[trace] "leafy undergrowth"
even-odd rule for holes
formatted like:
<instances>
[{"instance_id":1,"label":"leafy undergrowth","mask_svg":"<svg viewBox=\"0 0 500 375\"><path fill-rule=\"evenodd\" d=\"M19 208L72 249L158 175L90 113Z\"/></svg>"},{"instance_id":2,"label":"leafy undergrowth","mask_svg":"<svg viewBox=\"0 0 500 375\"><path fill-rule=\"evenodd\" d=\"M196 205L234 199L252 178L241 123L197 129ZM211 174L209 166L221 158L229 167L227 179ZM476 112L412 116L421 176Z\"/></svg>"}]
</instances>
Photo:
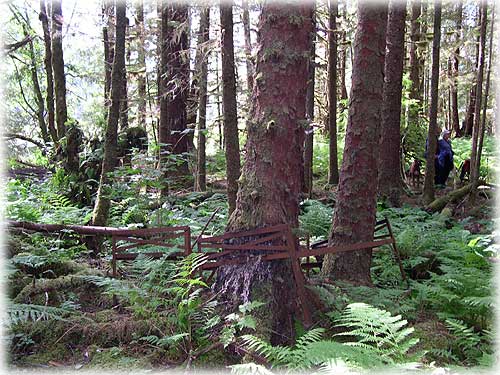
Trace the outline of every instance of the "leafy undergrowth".
<instances>
[{"instance_id":1,"label":"leafy undergrowth","mask_svg":"<svg viewBox=\"0 0 500 375\"><path fill-rule=\"evenodd\" d=\"M128 278L114 279L109 277L110 248L105 245L98 259L89 257L89 250L79 237L69 232L52 235L11 233L9 237L8 266L8 341L11 364L15 366L68 366L87 369L218 368L230 366L233 372L264 372L270 369L327 371L358 371L376 366L431 369L436 366L487 367L493 365L493 308L492 261L498 259L498 245L494 245L492 214L485 206L480 218L465 217L461 222L442 214L431 215L417 208L406 206L402 208L380 209L378 215L388 217L392 225L410 288L403 281L390 249L382 249L374 253L372 268L373 288L357 287L343 283L316 283L311 287L322 300L326 309L316 313L318 327L306 332L297 322L299 338L293 347L273 347L252 333L257 325L252 314L263 305L257 302L241 306L235 314L224 315L204 278L191 271L205 259L196 255L183 261L151 260L141 256L136 261L120 265ZM217 211L205 231L206 235L222 233L227 221L226 197L218 193L192 193L170 197L159 206L151 207L145 193L138 193L137 187L123 185L123 199L112 202L110 225L127 226L190 225L194 236L199 234L213 213ZM89 218L91 208L75 205L64 196L54 193L50 180L37 185L16 181L9 183L7 215L10 219L40 222L60 222L84 224ZM331 224L332 208L314 199L301 203L300 235L308 234L313 240L326 238ZM242 357L235 354L237 346L252 354L242 362ZM267 363L265 367L252 363L252 355L257 355ZM469 229L480 221L481 226L475 235Z\"/></svg>"}]
</instances>

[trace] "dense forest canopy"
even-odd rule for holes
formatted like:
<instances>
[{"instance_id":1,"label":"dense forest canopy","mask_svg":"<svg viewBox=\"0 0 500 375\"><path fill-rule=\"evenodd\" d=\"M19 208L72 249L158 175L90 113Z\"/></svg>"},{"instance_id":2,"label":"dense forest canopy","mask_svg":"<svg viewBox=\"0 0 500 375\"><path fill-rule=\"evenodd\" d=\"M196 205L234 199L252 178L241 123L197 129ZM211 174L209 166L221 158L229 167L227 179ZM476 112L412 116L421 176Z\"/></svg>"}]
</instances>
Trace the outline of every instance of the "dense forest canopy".
<instances>
[{"instance_id":1,"label":"dense forest canopy","mask_svg":"<svg viewBox=\"0 0 500 375\"><path fill-rule=\"evenodd\" d=\"M494 265L499 261L495 209L499 161L495 139L498 135L497 65L499 44L496 3L486 0L284 1L13 0L2 4L3 141L5 146L6 235L7 361L10 369L43 367L73 369L226 369L234 373L267 373L271 371L358 372L374 368L488 370L499 361L494 351Z\"/></svg>"}]
</instances>

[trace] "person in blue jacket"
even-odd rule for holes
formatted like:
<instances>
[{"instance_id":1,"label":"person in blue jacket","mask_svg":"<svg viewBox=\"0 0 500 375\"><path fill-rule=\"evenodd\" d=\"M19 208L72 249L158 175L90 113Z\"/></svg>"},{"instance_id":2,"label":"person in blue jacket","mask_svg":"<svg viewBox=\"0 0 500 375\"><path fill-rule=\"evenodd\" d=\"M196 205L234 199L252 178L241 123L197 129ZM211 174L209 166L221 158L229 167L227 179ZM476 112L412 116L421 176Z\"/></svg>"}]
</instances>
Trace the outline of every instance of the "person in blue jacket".
<instances>
[{"instance_id":1,"label":"person in blue jacket","mask_svg":"<svg viewBox=\"0 0 500 375\"><path fill-rule=\"evenodd\" d=\"M452 149L450 137L450 131L445 129L441 134L441 138L438 140L438 144L435 163L436 168L435 175L435 184L439 186L444 187L448 178L449 174L453 168L453 157L454 153Z\"/></svg>"}]
</instances>

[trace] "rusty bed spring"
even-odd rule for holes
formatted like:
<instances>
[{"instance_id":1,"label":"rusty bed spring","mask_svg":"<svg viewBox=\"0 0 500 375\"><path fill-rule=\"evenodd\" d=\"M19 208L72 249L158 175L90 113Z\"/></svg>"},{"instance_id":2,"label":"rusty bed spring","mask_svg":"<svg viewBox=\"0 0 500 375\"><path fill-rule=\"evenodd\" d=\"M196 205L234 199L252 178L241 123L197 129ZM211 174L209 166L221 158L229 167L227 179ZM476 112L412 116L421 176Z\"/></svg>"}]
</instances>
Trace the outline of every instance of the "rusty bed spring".
<instances>
[{"instance_id":1,"label":"rusty bed spring","mask_svg":"<svg viewBox=\"0 0 500 375\"><path fill-rule=\"evenodd\" d=\"M307 302L303 269L309 272L310 268L321 267L321 260L310 261L312 257L351 251L373 249L386 245L391 245L395 260L398 264L403 280L407 281L390 224L386 218L376 222L373 241L337 246L328 246L328 240L320 241L308 246L300 246L298 240L292 231L290 226L285 224L209 237L198 237L195 241L198 253L203 253L207 255L206 262L200 266L200 271L212 270L208 280L212 278L217 268L221 266L246 263L251 257L258 256L264 261L290 259L297 293L304 316L304 323L308 326L311 322L311 313ZM117 277L116 264L117 260L131 260L136 258L140 253L130 253L129 250L145 245L152 245L168 248L176 247L184 251L171 253L166 256L170 259L180 259L189 255L192 251L190 227L186 226L170 227L130 230L112 236L113 250L113 276ZM160 251L143 253L148 257L159 258L167 254ZM183 238L182 245L167 242L177 238ZM387 229L387 233L380 233L383 229ZM119 240L126 243L118 245ZM301 258L307 259L301 263Z\"/></svg>"}]
</instances>

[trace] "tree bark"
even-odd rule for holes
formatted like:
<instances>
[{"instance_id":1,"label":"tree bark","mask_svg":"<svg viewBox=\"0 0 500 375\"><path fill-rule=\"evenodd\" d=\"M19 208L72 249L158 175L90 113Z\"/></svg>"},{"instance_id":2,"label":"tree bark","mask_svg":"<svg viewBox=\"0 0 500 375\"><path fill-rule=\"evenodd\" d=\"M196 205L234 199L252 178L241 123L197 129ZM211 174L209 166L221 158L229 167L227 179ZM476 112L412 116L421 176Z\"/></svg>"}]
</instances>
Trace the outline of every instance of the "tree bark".
<instances>
[{"instance_id":1,"label":"tree bark","mask_svg":"<svg viewBox=\"0 0 500 375\"><path fill-rule=\"evenodd\" d=\"M30 64L31 78L33 86L33 92L36 104L36 115L42 138L45 143L48 143L50 140L46 122L44 117L45 107L43 98L39 82L37 70L36 60L35 53L32 39L28 44L29 48ZM23 26L25 36L29 35L25 25Z\"/></svg>"},{"instance_id":2,"label":"tree bark","mask_svg":"<svg viewBox=\"0 0 500 375\"><path fill-rule=\"evenodd\" d=\"M56 121L57 127L58 139L62 138L65 134L65 124L67 120L66 89L66 83L64 69L64 62L62 42L62 31L63 19L61 5L61 0L52 0L52 24L51 28L52 36L52 63L54 80L55 94Z\"/></svg>"},{"instance_id":3,"label":"tree bark","mask_svg":"<svg viewBox=\"0 0 500 375\"><path fill-rule=\"evenodd\" d=\"M403 187L400 171L401 159L401 139L400 128L401 118L402 84L404 53L404 44L406 9L406 2L392 0L390 3L386 39L385 76L383 94L382 120L380 140L380 153L378 165L378 196L387 199L393 206L400 207L400 197Z\"/></svg>"},{"instance_id":4,"label":"tree bark","mask_svg":"<svg viewBox=\"0 0 500 375\"><path fill-rule=\"evenodd\" d=\"M329 19L328 44L328 118L329 140L329 164L328 183L337 185L339 181L337 147L337 26L336 19L338 12L338 0L330 0Z\"/></svg>"},{"instance_id":5,"label":"tree bark","mask_svg":"<svg viewBox=\"0 0 500 375\"><path fill-rule=\"evenodd\" d=\"M244 163L236 207L229 220L227 231L235 231L256 228L283 223L298 227L298 206L303 180L303 159L305 105L312 26L310 5L295 2L281 3L265 2L260 15L253 100L247 128L248 136ZM242 300L255 299L269 302L266 316L272 345L290 343L294 338L294 310L296 298L290 263L286 261L260 262L219 268L215 287L227 301L227 305L238 306Z\"/></svg>"},{"instance_id":6,"label":"tree bark","mask_svg":"<svg viewBox=\"0 0 500 375\"><path fill-rule=\"evenodd\" d=\"M103 6L102 12L103 16L103 33L104 55L105 72L104 93L104 103L107 108L110 104L111 76L113 64L114 52L114 46L115 30L113 8L113 0L105 0Z\"/></svg>"},{"instance_id":7,"label":"tree bark","mask_svg":"<svg viewBox=\"0 0 500 375\"><path fill-rule=\"evenodd\" d=\"M199 104L198 108L199 112L198 128L197 167L196 169L197 173L195 187L197 191L206 191L206 123L207 101L207 86L208 64L208 51L204 48L209 40L210 14L210 6L204 6L201 12L199 33L198 40L198 46L200 49L200 66L199 89Z\"/></svg>"},{"instance_id":8,"label":"tree bark","mask_svg":"<svg viewBox=\"0 0 500 375\"><path fill-rule=\"evenodd\" d=\"M125 37L127 21L126 16L126 3L118 1L115 6L116 10L116 30L115 47L112 72L111 95L111 102L107 119L107 124L104 145L104 153L100 181L95 205L93 215L92 224L95 226L104 226L107 221L110 205L109 190L112 184L109 174L114 171L117 164L117 136L121 102L123 98L124 85L123 78L123 72L125 68Z\"/></svg>"},{"instance_id":9,"label":"tree bark","mask_svg":"<svg viewBox=\"0 0 500 375\"><path fill-rule=\"evenodd\" d=\"M186 25L188 21L188 8L186 4L177 3L169 6L162 4L162 25L161 32L162 36L161 81L161 93L159 139L162 144L162 166L168 168L168 156L175 156L176 168L168 170L168 182L177 185L186 185L189 173L186 155L188 149L187 120L187 103L189 91L189 60L186 55L188 48L188 38ZM163 194L168 190L162 189Z\"/></svg>"},{"instance_id":10,"label":"tree bark","mask_svg":"<svg viewBox=\"0 0 500 375\"><path fill-rule=\"evenodd\" d=\"M434 188L435 164L435 157L437 145L438 131L437 118L439 94L438 95L439 72L440 43L441 37L441 15L442 7L441 0L435 0L434 7L434 29L432 57L431 95L430 101L431 99L429 115L428 144L425 175L423 193L423 198L425 203L430 203L434 198L435 189Z\"/></svg>"},{"instance_id":11,"label":"tree bark","mask_svg":"<svg viewBox=\"0 0 500 375\"><path fill-rule=\"evenodd\" d=\"M147 111L146 106L146 61L145 38L144 8L143 0L136 0L135 6L136 16L136 33L138 44L137 42L138 62L139 72L137 78L138 101L137 102L137 126L146 129L146 115Z\"/></svg>"},{"instance_id":12,"label":"tree bark","mask_svg":"<svg viewBox=\"0 0 500 375\"><path fill-rule=\"evenodd\" d=\"M420 18L422 13L421 10L421 0L412 0L411 5L411 21L410 36L409 55L410 77L412 84L409 95L410 99L417 101L416 105L411 103L408 114L409 118L408 121L412 124L418 124L421 110L423 103L423 81L421 78L422 69L424 65L420 58L420 54L418 50L418 45L421 40L421 22Z\"/></svg>"},{"instance_id":13,"label":"tree bark","mask_svg":"<svg viewBox=\"0 0 500 375\"><path fill-rule=\"evenodd\" d=\"M309 67L308 82L306 97L306 116L309 122L305 137L304 156L304 181L303 192L310 197L312 193L313 179L313 153L314 129L312 125L314 118L314 102L315 80L315 62L316 50L315 46L316 32L316 7L314 3L311 9L311 19L313 23L313 31L311 34L311 46Z\"/></svg>"},{"instance_id":14,"label":"tree bark","mask_svg":"<svg viewBox=\"0 0 500 375\"><path fill-rule=\"evenodd\" d=\"M451 87L451 108L452 126L455 133L455 137L461 137L461 132L459 119L458 106L458 82L459 66L460 50L459 43L461 39L463 4L462 0L457 3L456 37L455 42L457 43L457 47L454 52L453 57L453 65Z\"/></svg>"},{"instance_id":15,"label":"tree bark","mask_svg":"<svg viewBox=\"0 0 500 375\"><path fill-rule=\"evenodd\" d=\"M249 104L251 100L251 95L253 91L253 79L254 69L252 57L251 31L248 0L242 0L242 9L243 7L242 19L244 32L245 48L246 61L247 75L247 88L248 92Z\"/></svg>"},{"instance_id":16,"label":"tree bark","mask_svg":"<svg viewBox=\"0 0 500 375\"><path fill-rule=\"evenodd\" d=\"M379 134L383 96L385 41L388 9L386 4L363 0L358 3L358 20L354 45L354 56L349 111L344 153L337 193L337 198L329 244L334 246L340 244L349 244L372 240L375 222L377 183L377 161ZM371 250L364 250L341 255L336 258L330 254L326 256L321 273L325 276L371 285L370 269L371 263Z\"/></svg>"},{"instance_id":17,"label":"tree bark","mask_svg":"<svg viewBox=\"0 0 500 375\"><path fill-rule=\"evenodd\" d=\"M471 182L477 184L479 177L479 173L480 161L478 157L479 153L478 148L478 144L479 136L482 132L480 128L480 115L482 102L483 80L484 74L485 52L487 21L487 0L482 0L480 3L481 14L480 35L480 41L479 62L476 81L476 93L474 115L474 123L472 133L471 165ZM474 201L475 197L474 192L471 196L471 200Z\"/></svg>"},{"instance_id":18,"label":"tree bark","mask_svg":"<svg viewBox=\"0 0 500 375\"><path fill-rule=\"evenodd\" d=\"M47 126L52 140L56 145L59 140L55 123L54 96L54 85L52 65L52 46L51 37L46 8L45 0L40 0L40 11L39 18L42 24L43 35L45 50L44 62L46 75L47 86L46 90L47 116Z\"/></svg>"},{"instance_id":19,"label":"tree bark","mask_svg":"<svg viewBox=\"0 0 500 375\"><path fill-rule=\"evenodd\" d=\"M238 189L238 180L240 176L240 163L239 146L238 125L236 95L236 88L234 54L233 33L233 25L232 2L223 2L220 7L221 17L222 41L222 71L224 131L224 137L226 160L229 211L229 215L233 212L236 206L236 197Z\"/></svg>"}]
</instances>

